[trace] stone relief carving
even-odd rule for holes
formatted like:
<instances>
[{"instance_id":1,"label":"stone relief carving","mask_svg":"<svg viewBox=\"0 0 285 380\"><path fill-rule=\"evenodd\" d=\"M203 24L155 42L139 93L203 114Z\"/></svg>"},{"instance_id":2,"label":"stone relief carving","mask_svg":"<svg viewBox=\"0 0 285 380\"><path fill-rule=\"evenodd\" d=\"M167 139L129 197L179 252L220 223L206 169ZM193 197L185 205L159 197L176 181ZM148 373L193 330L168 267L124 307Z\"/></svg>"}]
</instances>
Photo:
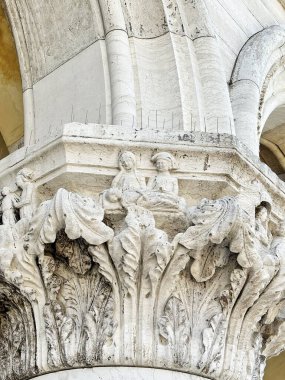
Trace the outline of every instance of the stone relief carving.
<instances>
[{"instance_id":1,"label":"stone relief carving","mask_svg":"<svg viewBox=\"0 0 285 380\"><path fill-rule=\"evenodd\" d=\"M158 323L160 335L171 348L171 353L173 356L173 360L174 364L178 365L183 366L188 363L189 347L189 342L191 338L191 328L190 322L188 318L187 312L183 303L178 297L172 296L167 302L164 311L164 315L159 319Z\"/></svg>"},{"instance_id":2,"label":"stone relief carving","mask_svg":"<svg viewBox=\"0 0 285 380\"><path fill-rule=\"evenodd\" d=\"M261 202L261 204L256 207L256 211L255 214L256 218L255 225L255 230L256 236L258 239L262 247L266 248L265 249L269 246L272 239L272 235L269 229L268 223L269 221L269 217L271 210L270 204L267 202Z\"/></svg>"},{"instance_id":3,"label":"stone relief carving","mask_svg":"<svg viewBox=\"0 0 285 380\"><path fill-rule=\"evenodd\" d=\"M264 366L265 358L278 353L284 348L285 312L285 260L285 222L272 234L269 226L270 204L262 202L256 209L255 217L240 207L238 197L226 197L216 200L203 199L199 205L190 208L178 193L178 180L170 174L178 166L173 156L163 151L151 157L158 173L146 182L136 166L136 156L126 151L119 158L120 170L109 189L102 193L100 201L59 189L53 198L36 207L33 198L35 190L31 172L25 169L18 173L16 182L20 192L13 193L7 188L3 188L0 263L0 321L3 344L0 348L1 378L6 380L62 368L102 365L135 365L173 368L226 380L252 380L258 366ZM181 213L186 217L181 224ZM8 231L13 231L5 240Z\"/></svg>"},{"instance_id":4,"label":"stone relief carving","mask_svg":"<svg viewBox=\"0 0 285 380\"><path fill-rule=\"evenodd\" d=\"M176 212L181 210L184 211L185 207L185 200L177 195L179 191L177 178L171 175L171 171L177 170L178 166L174 157L169 153L165 152L161 152L154 155L151 160L155 166L158 174L148 180L147 189L144 195L139 201L140 205L154 211L172 211Z\"/></svg>"},{"instance_id":5,"label":"stone relief carving","mask_svg":"<svg viewBox=\"0 0 285 380\"><path fill-rule=\"evenodd\" d=\"M16 180L16 184L21 191L21 196L20 200L17 205L18 210L19 208L20 218L23 219L25 218L30 220L33 214L33 206L34 198L33 200L34 190L33 177L33 173L30 169L25 168L21 170L17 173Z\"/></svg>"},{"instance_id":6,"label":"stone relief carving","mask_svg":"<svg viewBox=\"0 0 285 380\"><path fill-rule=\"evenodd\" d=\"M36 343L32 309L25 298L15 287L4 282L1 277L0 292L0 334L1 344L0 355L1 379L19 378L37 373L36 372L35 347Z\"/></svg>"},{"instance_id":7,"label":"stone relief carving","mask_svg":"<svg viewBox=\"0 0 285 380\"><path fill-rule=\"evenodd\" d=\"M2 224L5 225L11 226L15 225L17 221L16 210L18 207L19 199L16 195L15 193L12 193L9 187L4 187L1 192L2 198L1 206L2 218Z\"/></svg>"},{"instance_id":8,"label":"stone relief carving","mask_svg":"<svg viewBox=\"0 0 285 380\"><path fill-rule=\"evenodd\" d=\"M136 203L146 189L146 185L145 180L137 170L136 165L136 159L135 155L131 152L127 152L122 153L119 157L119 163L120 171L112 181L111 188L104 192L102 198L103 205L105 208L116 209L120 209L124 206L130 204Z\"/></svg>"}]
</instances>

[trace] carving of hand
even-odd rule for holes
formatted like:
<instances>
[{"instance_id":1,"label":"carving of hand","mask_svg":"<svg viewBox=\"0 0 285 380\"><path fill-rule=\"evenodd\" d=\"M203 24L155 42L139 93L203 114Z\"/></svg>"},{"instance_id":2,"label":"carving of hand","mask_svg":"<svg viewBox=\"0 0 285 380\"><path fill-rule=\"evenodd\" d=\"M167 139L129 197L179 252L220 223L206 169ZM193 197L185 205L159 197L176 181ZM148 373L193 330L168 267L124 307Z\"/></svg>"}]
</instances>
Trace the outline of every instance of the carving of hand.
<instances>
[{"instance_id":1,"label":"carving of hand","mask_svg":"<svg viewBox=\"0 0 285 380\"><path fill-rule=\"evenodd\" d=\"M268 255L264 257L263 264L266 266L276 266L279 262L279 261L278 257L272 255Z\"/></svg>"}]
</instances>

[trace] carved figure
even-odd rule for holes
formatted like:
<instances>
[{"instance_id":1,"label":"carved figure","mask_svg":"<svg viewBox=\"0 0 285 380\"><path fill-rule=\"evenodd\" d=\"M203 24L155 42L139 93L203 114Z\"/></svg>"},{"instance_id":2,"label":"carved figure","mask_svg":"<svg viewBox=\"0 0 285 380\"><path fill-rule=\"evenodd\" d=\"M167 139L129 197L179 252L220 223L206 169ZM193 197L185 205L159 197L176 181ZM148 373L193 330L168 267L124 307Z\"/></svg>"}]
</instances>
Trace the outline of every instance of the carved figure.
<instances>
[{"instance_id":1,"label":"carved figure","mask_svg":"<svg viewBox=\"0 0 285 380\"><path fill-rule=\"evenodd\" d=\"M131 152L128 151L123 153L119 156L119 163L120 171L113 180L111 187L121 190L123 192L128 191L132 191L136 192L140 194L146 189L146 185L145 180L137 171L136 166L136 159L135 155Z\"/></svg>"},{"instance_id":2,"label":"carved figure","mask_svg":"<svg viewBox=\"0 0 285 380\"><path fill-rule=\"evenodd\" d=\"M16 180L16 184L22 191L21 195L20 202L18 202L16 207L19 209L20 215L20 219L26 218L30 220L33 214L33 205L34 185L32 181L33 179L33 173L30 169L25 168L21 170L17 173Z\"/></svg>"},{"instance_id":3,"label":"carved figure","mask_svg":"<svg viewBox=\"0 0 285 380\"><path fill-rule=\"evenodd\" d=\"M283 276L283 272L285 269L285 220L284 220L280 222L275 231L275 235L273 236L272 241L270 247L270 254L266 256L264 262L267 266L268 265L281 268L279 270L278 277L280 277L281 273ZM284 283L284 290L285 288L285 281Z\"/></svg>"},{"instance_id":4,"label":"carved figure","mask_svg":"<svg viewBox=\"0 0 285 380\"><path fill-rule=\"evenodd\" d=\"M2 209L2 221L3 225L8 225L12 226L16 224L17 220L16 216L16 212L15 212L18 207L19 198L18 198L16 194L12 193L9 187L4 187L1 192L3 197L2 202L1 211Z\"/></svg>"},{"instance_id":5,"label":"carved figure","mask_svg":"<svg viewBox=\"0 0 285 380\"><path fill-rule=\"evenodd\" d=\"M275 255L280 259L285 259L285 220L284 220L282 221L281 221L276 229L275 234L275 235L273 238L271 246L271 250L273 250Z\"/></svg>"},{"instance_id":6,"label":"carved figure","mask_svg":"<svg viewBox=\"0 0 285 380\"><path fill-rule=\"evenodd\" d=\"M269 216L271 211L271 207L269 203L267 202L261 202L261 204L256 208L255 217L255 225L256 237L259 241L262 252L260 253L265 253L266 248L268 248L270 243L272 239L272 235L269 229L268 223L269 221Z\"/></svg>"},{"instance_id":7,"label":"carved figure","mask_svg":"<svg viewBox=\"0 0 285 380\"><path fill-rule=\"evenodd\" d=\"M152 191L154 191L176 195L178 195L178 182L177 178L171 176L171 171L179 169L177 163L174 157L169 153L165 152L161 152L154 155L151 160L155 166L157 170L158 174L154 178L150 178L148 182L147 188Z\"/></svg>"},{"instance_id":8,"label":"carved figure","mask_svg":"<svg viewBox=\"0 0 285 380\"><path fill-rule=\"evenodd\" d=\"M177 195L179 191L177 178L171 175L171 171L179 169L177 163L174 157L169 153L165 152L161 152L154 155L151 160L154 164L157 170L157 175L154 177L149 179L147 186L147 191L144 195L144 197L140 199L138 203L142 206L150 209L154 211L176 211L185 209L186 204L185 200Z\"/></svg>"},{"instance_id":9,"label":"carved figure","mask_svg":"<svg viewBox=\"0 0 285 380\"><path fill-rule=\"evenodd\" d=\"M103 193L103 203L104 207L110 209L114 209L121 208L122 204L126 205L136 203L137 199L142 195L146 188L145 178L139 174L136 168L136 157L132 152L126 151L119 156L119 163L120 171L115 177L112 182L111 188Z\"/></svg>"}]
</instances>

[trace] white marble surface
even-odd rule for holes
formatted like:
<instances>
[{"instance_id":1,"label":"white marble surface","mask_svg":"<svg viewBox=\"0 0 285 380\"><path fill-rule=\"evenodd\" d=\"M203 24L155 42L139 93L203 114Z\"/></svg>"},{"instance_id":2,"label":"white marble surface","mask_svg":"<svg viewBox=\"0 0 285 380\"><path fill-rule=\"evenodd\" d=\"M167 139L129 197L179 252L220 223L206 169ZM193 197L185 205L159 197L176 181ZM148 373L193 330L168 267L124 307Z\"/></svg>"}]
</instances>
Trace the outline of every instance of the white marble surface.
<instances>
[{"instance_id":1,"label":"white marble surface","mask_svg":"<svg viewBox=\"0 0 285 380\"><path fill-rule=\"evenodd\" d=\"M266 78L276 79L274 67L284 71L283 52L284 27L269 28L273 21L259 25L247 6L234 5L235 0L197 0L181 2L174 0L99 0L76 0L32 1L18 0L16 10L12 1L4 0L15 35L23 78L25 117L25 146L0 162L0 185L11 188L19 199L11 197L9 188L4 191L4 212L2 232L9 241L0 256L6 287L0 291L0 301L14 304L0 311L3 360L0 369L3 380L28 377L37 366L40 379L71 380L89 379L94 380L201 380L206 378L236 380L258 378L264 357L276 354L283 343L275 339L265 341L260 321L271 318L272 332L280 328L278 310L284 283L285 262L276 260L277 250L285 247L285 231L275 236L274 247L270 246L270 232L284 216L285 186L252 153L258 153L258 117L263 94L269 102L276 89ZM263 0L268 9L276 10L283 15L277 21L281 25L285 15L275 0ZM33 218L21 216L35 197L42 206L29 209L36 214ZM18 172L22 167L31 169L33 175L25 177L20 185ZM51 370L76 367L105 365L109 366L47 373ZM19 297L25 299L25 319L14 305L20 305ZM239 58L231 82L231 96L228 85L237 54ZM172 368L207 374L203 377L176 371ZM8 314L11 321L20 321L15 329L6 323ZM135 158L120 160L127 149ZM114 367L138 365L165 368ZM234 138L235 131L247 148Z\"/></svg>"},{"instance_id":2,"label":"white marble surface","mask_svg":"<svg viewBox=\"0 0 285 380\"><path fill-rule=\"evenodd\" d=\"M202 377L174 371L165 370L150 368L122 367L97 367L99 368L94 368L70 370L52 373L45 375L37 377L34 379L45 380L117 380L202 380L207 378Z\"/></svg>"},{"instance_id":3,"label":"white marble surface","mask_svg":"<svg viewBox=\"0 0 285 380\"><path fill-rule=\"evenodd\" d=\"M18 9L11 1L5 0L18 51L24 91L25 127L25 146L30 144L62 123L71 122L92 122L170 131L175 130L188 130L235 134L254 152L258 155L258 138L255 125L260 91L253 82L240 83L233 91L232 100L229 95L228 83L235 83L235 77L231 78L237 57L248 40L257 33L273 25L285 23L285 12L277 0L252 1L218 0L201 0L197 2L170 0L150 0L146 2L131 0L124 2L117 0L108 1L70 0L48 2L31 0L29 8L24 0L20 0ZM245 63L239 73L250 72L244 79L251 79L251 71L257 69L257 74L263 78L264 71L259 61L255 66L251 62L243 59ZM269 50L278 36L273 33L273 43L266 39L265 48ZM261 43L257 43L257 51L259 55ZM263 45L261 56L266 57Z\"/></svg>"},{"instance_id":4,"label":"white marble surface","mask_svg":"<svg viewBox=\"0 0 285 380\"><path fill-rule=\"evenodd\" d=\"M68 61L65 65L60 67L34 85L35 125L36 123L35 137L35 141L45 141L47 135L50 134L63 123L74 121L78 121L85 123L89 121L106 122L111 123L111 102L110 87L108 81L108 72L107 55L105 45L102 41L98 41Z\"/></svg>"}]
</instances>

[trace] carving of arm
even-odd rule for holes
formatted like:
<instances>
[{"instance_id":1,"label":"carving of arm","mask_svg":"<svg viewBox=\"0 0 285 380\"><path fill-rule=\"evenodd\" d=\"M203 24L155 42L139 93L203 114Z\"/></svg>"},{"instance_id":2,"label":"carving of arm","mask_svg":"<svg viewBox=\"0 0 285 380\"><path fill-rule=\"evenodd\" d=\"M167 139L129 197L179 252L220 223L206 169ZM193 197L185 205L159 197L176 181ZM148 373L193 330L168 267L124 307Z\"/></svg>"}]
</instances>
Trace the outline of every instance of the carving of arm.
<instances>
[{"instance_id":1,"label":"carving of arm","mask_svg":"<svg viewBox=\"0 0 285 380\"><path fill-rule=\"evenodd\" d=\"M178 196L179 191L178 182L177 178L175 178L175 181L173 183L173 193Z\"/></svg>"},{"instance_id":2,"label":"carving of arm","mask_svg":"<svg viewBox=\"0 0 285 380\"><path fill-rule=\"evenodd\" d=\"M28 183L26 187L26 194L24 201L21 197L21 200L17 205L18 208L22 207L22 206L31 204L32 200L32 198L34 187L32 183Z\"/></svg>"},{"instance_id":3,"label":"carving of arm","mask_svg":"<svg viewBox=\"0 0 285 380\"><path fill-rule=\"evenodd\" d=\"M278 243L272 253L276 255L279 258L277 259L282 259L283 256L285 259L285 240L283 237Z\"/></svg>"},{"instance_id":4,"label":"carving of arm","mask_svg":"<svg viewBox=\"0 0 285 380\"><path fill-rule=\"evenodd\" d=\"M111 188L116 188L120 187L118 185L122 175L122 169L114 178L111 185Z\"/></svg>"},{"instance_id":5,"label":"carving of arm","mask_svg":"<svg viewBox=\"0 0 285 380\"><path fill-rule=\"evenodd\" d=\"M151 177L148 181L147 186L147 190L153 190L154 185L155 181L155 177L153 178Z\"/></svg>"},{"instance_id":6,"label":"carving of arm","mask_svg":"<svg viewBox=\"0 0 285 380\"><path fill-rule=\"evenodd\" d=\"M145 178L143 177L139 177L139 181L141 189L142 191L143 189L143 191L147 189L146 182L145 183Z\"/></svg>"},{"instance_id":7,"label":"carving of arm","mask_svg":"<svg viewBox=\"0 0 285 380\"><path fill-rule=\"evenodd\" d=\"M12 198L12 203L14 208L18 208L18 207L20 200L19 198L15 193Z\"/></svg>"}]
</instances>

